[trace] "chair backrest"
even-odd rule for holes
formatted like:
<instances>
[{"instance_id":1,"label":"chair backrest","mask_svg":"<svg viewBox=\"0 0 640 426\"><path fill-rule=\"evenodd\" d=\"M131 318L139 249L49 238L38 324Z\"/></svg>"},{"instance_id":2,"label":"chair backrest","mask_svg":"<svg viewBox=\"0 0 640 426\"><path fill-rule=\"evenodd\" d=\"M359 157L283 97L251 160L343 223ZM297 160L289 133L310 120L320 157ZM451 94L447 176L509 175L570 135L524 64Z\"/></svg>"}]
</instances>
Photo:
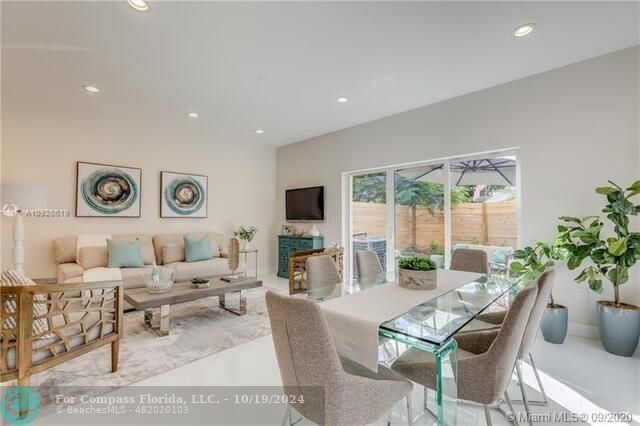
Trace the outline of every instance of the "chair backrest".
<instances>
[{"instance_id":1,"label":"chair backrest","mask_svg":"<svg viewBox=\"0 0 640 426\"><path fill-rule=\"evenodd\" d=\"M481 376L476 379L483 382L487 385L482 387L481 394L477 397L484 403L491 404L501 397L509 384L517 358L519 354L523 338L538 291L537 282L530 282L516 296L507 313L497 336L487 351L482 356L482 365L477 374Z\"/></svg>"},{"instance_id":2,"label":"chair backrest","mask_svg":"<svg viewBox=\"0 0 640 426\"><path fill-rule=\"evenodd\" d=\"M477 249L472 249L460 248L453 251L450 267L451 270L482 273L486 274L489 273L487 252Z\"/></svg>"},{"instance_id":3,"label":"chair backrest","mask_svg":"<svg viewBox=\"0 0 640 426\"><path fill-rule=\"evenodd\" d=\"M356 251L356 260L358 277L361 282L372 282L378 279L383 273L383 269L377 254L373 250Z\"/></svg>"},{"instance_id":4,"label":"chair backrest","mask_svg":"<svg viewBox=\"0 0 640 426\"><path fill-rule=\"evenodd\" d=\"M538 280L538 291L534 305L524 334L520 356L522 358L526 357L533 348L535 341L542 319L545 310L553 287L554 275L554 271L547 271L540 276Z\"/></svg>"},{"instance_id":5,"label":"chair backrest","mask_svg":"<svg viewBox=\"0 0 640 426\"><path fill-rule=\"evenodd\" d=\"M336 263L331 256L314 256L308 258L306 261L307 285L309 290L332 287L342 283L342 279Z\"/></svg>"},{"instance_id":6,"label":"chair backrest","mask_svg":"<svg viewBox=\"0 0 640 426\"><path fill-rule=\"evenodd\" d=\"M310 300L282 295L269 290L266 294L266 302L277 359L284 388L286 394L305 396L309 392L316 392L318 387L329 393L335 386L339 377L344 372L326 322L319 306ZM304 399L305 403L295 408L310 420L321 419L324 414L324 399L317 398L317 393L313 397Z\"/></svg>"}]
</instances>

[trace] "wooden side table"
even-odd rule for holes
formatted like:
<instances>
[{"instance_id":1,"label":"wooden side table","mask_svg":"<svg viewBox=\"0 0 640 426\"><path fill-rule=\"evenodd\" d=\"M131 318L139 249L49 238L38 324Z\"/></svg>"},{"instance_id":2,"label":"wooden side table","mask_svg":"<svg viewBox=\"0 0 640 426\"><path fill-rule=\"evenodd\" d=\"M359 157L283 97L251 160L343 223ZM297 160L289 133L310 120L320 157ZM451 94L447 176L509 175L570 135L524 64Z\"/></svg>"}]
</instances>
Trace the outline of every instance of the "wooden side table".
<instances>
[{"instance_id":1,"label":"wooden side table","mask_svg":"<svg viewBox=\"0 0 640 426\"><path fill-rule=\"evenodd\" d=\"M246 266L245 273L245 277L252 278L257 278L258 274L258 249L242 249L238 252L244 254L245 268ZM251 276L248 276L247 272L248 268L247 260L249 254L255 254L255 275Z\"/></svg>"}]
</instances>

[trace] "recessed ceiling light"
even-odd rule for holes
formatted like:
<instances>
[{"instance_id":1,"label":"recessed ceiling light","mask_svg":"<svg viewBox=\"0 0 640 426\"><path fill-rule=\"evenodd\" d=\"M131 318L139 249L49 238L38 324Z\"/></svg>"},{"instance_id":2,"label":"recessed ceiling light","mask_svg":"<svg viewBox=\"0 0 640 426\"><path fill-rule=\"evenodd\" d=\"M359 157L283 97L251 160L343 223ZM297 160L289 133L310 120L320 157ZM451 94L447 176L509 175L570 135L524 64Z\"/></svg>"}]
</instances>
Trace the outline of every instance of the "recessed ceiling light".
<instances>
[{"instance_id":1,"label":"recessed ceiling light","mask_svg":"<svg viewBox=\"0 0 640 426\"><path fill-rule=\"evenodd\" d=\"M99 93L100 91L100 89L94 86L90 85L85 85L81 86L88 92L93 93Z\"/></svg>"},{"instance_id":2,"label":"recessed ceiling light","mask_svg":"<svg viewBox=\"0 0 640 426\"><path fill-rule=\"evenodd\" d=\"M526 36L530 34L535 30L536 24L534 23L526 23L528 24L524 24L517 27L512 31L512 35L516 37L522 37Z\"/></svg>"},{"instance_id":3,"label":"recessed ceiling light","mask_svg":"<svg viewBox=\"0 0 640 426\"><path fill-rule=\"evenodd\" d=\"M345 97L346 96L342 96L337 98L337 102L341 103L345 103L349 102L349 98Z\"/></svg>"},{"instance_id":4,"label":"recessed ceiling light","mask_svg":"<svg viewBox=\"0 0 640 426\"><path fill-rule=\"evenodd\" d=\"M192 118L196 119L194 118L199 118L199 114L196 112L190 112L186 115L188 115L188 117Z\"/></svg>"},{"instance_id":5,"label":"recessed ceiling light","mask_svg":"<svg viewBox=\"0 0 640 426\"><path fill-rule=\"evenodd\" d=\"M264 132L264 130L262 129L256 129L255 132L257 134L263 134Z\"/></svg>"},{"instance_id":6,"label":"recessed ceiling light","mask_svg":"<svg viewBox=\"0 0 640 426\"><path fill-rule=\"evenodd\" d=\"M148 11L149 7L147 3L143 0L128 0L129 5L134 9L138 11Z\"/></svg>"}]
</instances>

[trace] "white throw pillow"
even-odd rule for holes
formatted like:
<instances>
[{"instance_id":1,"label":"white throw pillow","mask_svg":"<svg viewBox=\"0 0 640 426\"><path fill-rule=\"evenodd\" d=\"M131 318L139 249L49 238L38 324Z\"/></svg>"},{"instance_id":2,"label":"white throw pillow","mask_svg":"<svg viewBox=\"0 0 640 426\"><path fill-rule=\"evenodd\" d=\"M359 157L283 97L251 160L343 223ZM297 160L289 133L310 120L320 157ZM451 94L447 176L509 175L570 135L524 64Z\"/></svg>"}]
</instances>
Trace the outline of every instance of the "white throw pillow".
<instances>
[{"instance_id":1,"label":"white throw pillow","mask_svg":"<svg viewBox=\"0 0 640 426\"><path fill-rule=\"evenodd\" d=\"M33 335L42 338L47 338L55 336L51 333L45 334L41 336L40 335L49 331L49 326L46 318L37 318L48 313L48 306L45 302L48 300L44 294L35 294L34 301L43 303L33 303L33 314L34 318L33 325ZM37 284L24 275L14 270L6 269L0 276L0 286L4 287L15 286L32 286ZM17 311L17 305L15 300L6 300L4 309L8 315L5 319L3 326L5 330L11 330L16 328L16 319L15 315Z\"/></svg>"}]
</instances>

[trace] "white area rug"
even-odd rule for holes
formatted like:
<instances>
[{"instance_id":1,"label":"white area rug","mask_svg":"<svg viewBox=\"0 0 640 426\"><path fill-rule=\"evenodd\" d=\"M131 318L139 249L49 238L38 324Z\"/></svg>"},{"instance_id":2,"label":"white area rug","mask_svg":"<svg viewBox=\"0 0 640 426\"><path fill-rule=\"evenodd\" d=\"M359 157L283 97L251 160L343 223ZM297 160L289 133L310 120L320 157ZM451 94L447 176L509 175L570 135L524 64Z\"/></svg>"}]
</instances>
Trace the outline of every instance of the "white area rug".
<instances>
[{"instance_id":1,"label":"white area rug","mask_svg":"<svg viewBox=\"0 0 640 426\"><path fill-rule=\"evenodd\" d=\"M31 386L97 386L118 387L128 385L159 374L212 354L270 334L270 327L264 298L265 288L260 288L246 291L248 315L238 316L218 307L218 296L171 306L170 335L159 337L143 325L143 312L133 311L124 314L124 336L120 344L119 370L115 373L110 372L110 344L42 373L32 376ZM233 296L230 302L235 303L237 299Z\"/></svg>"}]
</instances>

